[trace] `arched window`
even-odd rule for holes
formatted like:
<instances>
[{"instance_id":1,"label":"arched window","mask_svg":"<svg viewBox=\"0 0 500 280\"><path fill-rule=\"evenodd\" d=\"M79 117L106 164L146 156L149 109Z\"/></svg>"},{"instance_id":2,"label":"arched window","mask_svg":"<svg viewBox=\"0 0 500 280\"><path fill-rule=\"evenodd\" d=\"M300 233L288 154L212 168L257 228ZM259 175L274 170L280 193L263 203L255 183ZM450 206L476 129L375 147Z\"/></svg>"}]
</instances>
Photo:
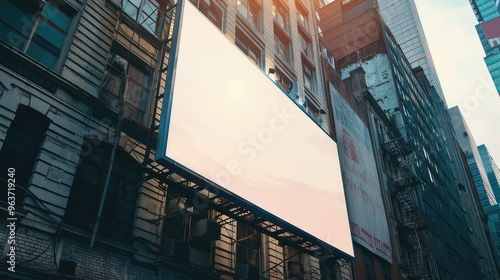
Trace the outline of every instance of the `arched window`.
<instances>
[{"instance_id":1,"label":"arched window","mask_svg":"<svg viewBox=\"0 0 500 280\"><path fill-rule=\"evenodd\" d=\"M15 117L7 131L7 135L0 151L0 174L1 188L0 202L7 202L7 191L8 169L13 167L15 170L13 177L17 186L14 190L16 205L20 205L26 193L23 188L27 188L40 147L51 120L39 112L23 105L20 105L16 112Z\"/></svg>"},{"instance_id":2,"label":"arched window","mask_svg":"<svg viewBox=\"0 0 500 280\"><path fill-rule=\"evenodd\" d=\"M124 151L118 148L114 161L105 203L102 215L98 234L123 243L130 243L132 239L132 230L137 198L138 186L141 182L143 173L137 161ZM86 231L91 231L95 225L96 220L110 158L112 147L105 142L95 146L91 140L86 140L81 155L82 161L78 167L75 176L69 197L64 219L66 223Z\"/></svg>"}]
</instances>

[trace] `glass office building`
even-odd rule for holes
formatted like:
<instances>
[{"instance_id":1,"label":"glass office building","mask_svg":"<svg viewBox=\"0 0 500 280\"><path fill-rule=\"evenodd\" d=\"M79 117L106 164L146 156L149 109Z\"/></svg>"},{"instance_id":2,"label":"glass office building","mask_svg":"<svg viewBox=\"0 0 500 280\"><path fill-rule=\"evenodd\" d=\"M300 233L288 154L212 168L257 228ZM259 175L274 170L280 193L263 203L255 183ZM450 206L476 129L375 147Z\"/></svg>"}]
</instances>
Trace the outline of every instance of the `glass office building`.
<instances>
[{"instance_id":1,"label":"glass office building","mask_svg":"<svg viewBox=\"0 0 500 280\"><path fill-rule=\"evenodd\" d=\"M497 201L500 199L500 169L491 156L488 150L484 144L477 147L481 157L486 173L487 177Z\"/></svg>"},{"instance_id":2,"label":"glass office building","mask_svg":"<svg viewBox=\"0 0 500 280\"><path fill-rule=\"evenodd\" d=\"M483 207L484 208L491 205L496 205L497 201L495 195L487 177L487 173L484 166L475 141L458 106L453 106L449 111L458 142L465 154L480 200Z\"/></svg>"},{"instance_id":3,"label":"glass office building","mask_svg":"<svg viewBox=\"0 0 500 280\"><path fill-rule=\"evenodd\" d=\"M496 87L498 93L500 94L500 1L496 0L470 0L471 5L478 22L476 28L484 50L486 55L484 59Z\"/></svg>"},{"instance_id":4,"label":"glass office building","mask_svg":"<svg viewBox=\"0 0 500 280\"><path fill-rule=\"evenodd\" d=\"M445 99L432 58L425 36L414 0L377 0L380 11L385 23L387 24L411 65L412 68L421 67L424 71L429 82L433 85L441 99L445 102Z\"/></svg>"},{"instance_id":5,"label":"glass office building","mask_svg":"<svg viewBox=\"0 0 500 280\"><path fill-rule=\"evenodd\" d=\"M481 145L477 147L480 154L483 165L486 172L487 177L497 201L500 199L500 169L495 162L489 153L485 145ZM488 225L490 229L491 235L491 239L495 248L495 250L497 261L500 260L500 215L499 204L490 206L484 208L485 213L488 217Z\"/></svg>"}]
</instances>

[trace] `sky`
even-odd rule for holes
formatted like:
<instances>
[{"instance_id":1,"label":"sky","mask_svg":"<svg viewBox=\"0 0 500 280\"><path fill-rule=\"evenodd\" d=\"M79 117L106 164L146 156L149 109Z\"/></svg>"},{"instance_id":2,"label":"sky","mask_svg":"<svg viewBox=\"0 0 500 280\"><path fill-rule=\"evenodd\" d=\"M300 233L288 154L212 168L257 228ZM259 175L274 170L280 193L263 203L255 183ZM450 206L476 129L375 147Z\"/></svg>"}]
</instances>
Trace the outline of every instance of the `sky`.
<instances>
[{"instance_id":1,"label":"sky","mask_svg":"<svg viewBox=\"0 0 500 280\"><path fill-rule=\"evenodd\" d=\"M500 131L498 122L500 118L500 97L496 91L492 80L484 61L485 54L474 26L478 23L474 15L468 0L415 0L425 34L447 103L449 108L458 105L475 140L477 145L485 144L496 163L500 165Z\"/></svg>"}]
</instances>

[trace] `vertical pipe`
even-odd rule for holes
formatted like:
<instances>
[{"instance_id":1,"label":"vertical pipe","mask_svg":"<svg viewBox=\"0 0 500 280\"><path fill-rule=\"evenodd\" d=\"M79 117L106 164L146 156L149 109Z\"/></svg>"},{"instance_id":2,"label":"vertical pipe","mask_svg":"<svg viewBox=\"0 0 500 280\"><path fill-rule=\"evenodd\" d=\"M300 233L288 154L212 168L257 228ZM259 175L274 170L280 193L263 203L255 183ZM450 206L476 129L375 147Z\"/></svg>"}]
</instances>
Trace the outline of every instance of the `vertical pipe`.
<instances>
[{"instance_id":1,"label":"vertical pipe","mask_svg":"<svg viewBox=\"0 0 500 280\"><path fill-rule=\"evenodd\" d=\"M116 152L117 147L119 143L121 134L123 120L124 106L124 95L127 89L127 74L123 73L120 93L119 102L117 125L115 131L115 136L110 157L110 161L108 167L102 194L98 211L95 225L93 229L90 244L91 249L94 245L98 230L99 230L100 222L102 218L102 214L107 195L107 192L109 188L110 179L114 164Z\"/></svg>"}]
</instances>

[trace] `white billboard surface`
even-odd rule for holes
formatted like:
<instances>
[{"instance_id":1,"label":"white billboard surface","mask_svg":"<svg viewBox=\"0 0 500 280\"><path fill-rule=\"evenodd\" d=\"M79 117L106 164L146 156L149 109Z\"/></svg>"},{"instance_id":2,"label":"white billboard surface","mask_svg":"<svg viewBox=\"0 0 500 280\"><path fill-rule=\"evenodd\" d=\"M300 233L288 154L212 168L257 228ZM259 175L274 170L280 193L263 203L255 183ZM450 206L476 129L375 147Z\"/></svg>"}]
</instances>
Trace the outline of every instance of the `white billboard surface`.
<instances>
[{"instance_id":1,"label":"white billboard surface","mask_svg":"<svg viewBox=\"0 0 500 280\"><path fill-rule=\"evenodd\" d=\"M354 241L392 263L392 251L388 226L374 155L368 128L343 98L335 87L330 83L329 87L334 104L335 125L345 189L346 196L349 213L352 237Z\"/></svg>"},{"instance_id":2,"label":"white billboard surface","mask_svg":"<svg viewBox=\"0 0 500 280\"><path fill-rule=\"evenodd\" d=\"M210 181L224 191L253 204L284 221L310 234L350 256L354 256L336 143L256 66L189 2L185 1L180 16L179 35L174 43L176 51L169 64L169 75L160 128L157 158L173 163Z\"/></svg>"}]
</instances>

